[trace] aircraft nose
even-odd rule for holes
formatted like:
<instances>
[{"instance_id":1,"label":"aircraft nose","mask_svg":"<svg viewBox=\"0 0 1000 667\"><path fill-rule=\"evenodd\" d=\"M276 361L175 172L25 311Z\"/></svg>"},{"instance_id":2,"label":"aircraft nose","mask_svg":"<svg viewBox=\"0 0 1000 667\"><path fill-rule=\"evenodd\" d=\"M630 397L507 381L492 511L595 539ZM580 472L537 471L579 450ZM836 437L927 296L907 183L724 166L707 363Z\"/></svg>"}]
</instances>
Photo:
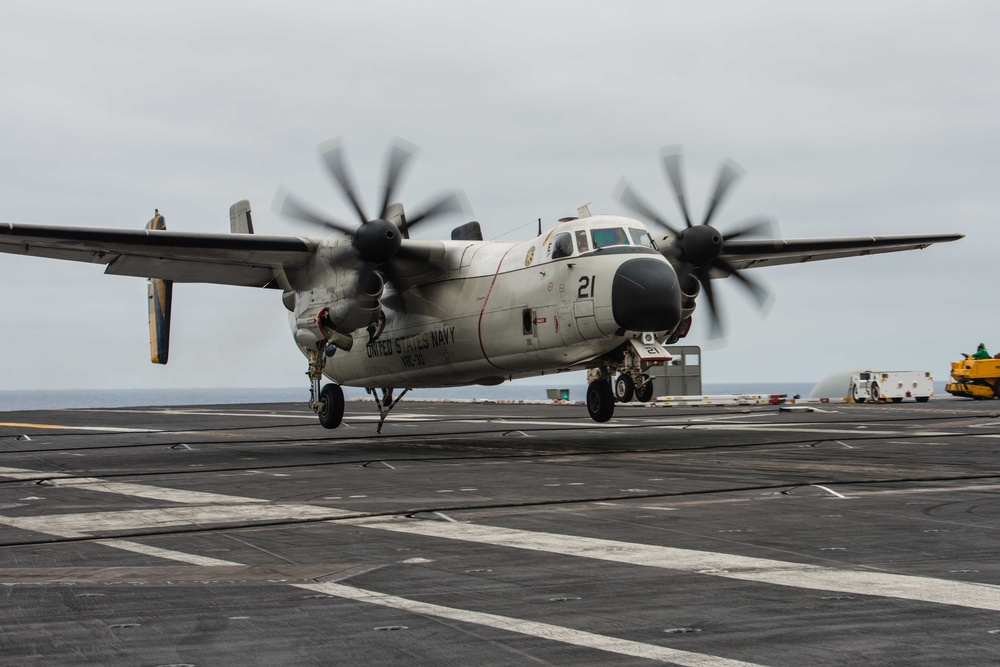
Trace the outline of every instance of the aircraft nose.
<instances>
[{"instance_id":1,"label":"aircraft nose","mask_svg":"<svg viewBox=\"0 0 1000 667\"><path fill-rule=\"evenodd\" d=\"M677 277L672 267L667 262L649 258L630 259L617 269L612 286L612 310L615 321L621 328L632 331L663 331L672 329L680 322L680 292Z\"/></svg>"}]
</instances>

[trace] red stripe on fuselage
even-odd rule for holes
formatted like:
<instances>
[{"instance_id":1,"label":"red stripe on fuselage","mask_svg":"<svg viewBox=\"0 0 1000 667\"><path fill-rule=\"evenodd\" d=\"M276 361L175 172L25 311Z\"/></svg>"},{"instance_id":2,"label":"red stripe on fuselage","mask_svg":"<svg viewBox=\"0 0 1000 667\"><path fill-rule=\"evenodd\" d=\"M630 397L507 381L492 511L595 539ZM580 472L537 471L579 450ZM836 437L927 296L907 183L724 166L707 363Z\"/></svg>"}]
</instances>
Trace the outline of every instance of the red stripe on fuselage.
<instances>
[{"instance_id":1,"label":"red stripe on fuselage","mask_svg":"<svg viewBox=\"0 0 1000 667\"><path fill-rule=\"evenodd\" d=\"M493 363L489 358L485 350L482 337L482 322L485 310L497 278L502 267L505 258L513 248L513 246L505 252L500 261L484 301L480 314L477 330L480 346L485 360L499 370L507 370Z\"/></svg>"}]
</instances>

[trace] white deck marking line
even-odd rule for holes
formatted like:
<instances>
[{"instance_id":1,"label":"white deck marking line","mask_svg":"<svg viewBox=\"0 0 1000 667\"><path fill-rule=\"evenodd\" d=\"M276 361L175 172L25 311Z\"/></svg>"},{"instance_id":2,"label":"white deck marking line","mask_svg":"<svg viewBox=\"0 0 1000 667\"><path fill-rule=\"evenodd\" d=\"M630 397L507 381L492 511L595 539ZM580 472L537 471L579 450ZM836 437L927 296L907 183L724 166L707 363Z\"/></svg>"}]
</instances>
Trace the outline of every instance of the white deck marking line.
<instances>
[{"instance_id":1,"label":"white deck marking line","mask_svg":"<svg viewBox=\"0 0 1000 667\"><path fill-rule=\"evenodd\" d=\"M852 570L712 552L683 549L561 534L544 533L464 523L450 523L373 518L369 519L350 519L339 522L391 531L618 562L776 585L919 601L996 611L1000 611L1000 586L863 570Z\"/></svg>"},{"instance_id":2,"label":"white deck marking line","mask_svg":"<svg viewBox=\"0 0 1000 667\"><path fill-rule=\"evenodd\" d=\"M730 415L719 415L715 416L691 418L690 423L702 423L729 420L746 419L770 416L774 413L764 412L760 412L762 413Z\"/></svg>"},{"instance_id":3,"label":"white deck marking line","mask_svg":"<svg viewBox=\"0 0 1000 667\"><path fill-rule=\"evenodd\" d=\"M473 524L426 521L404 521L382 518L345 519L337 522L371 528L605 560L785 586L887 597L1000 611L1000 586L860 570L852 570L703 551L681 549L559 534L541 533ZM287 512L277 512L298 519L298 510L334 514L349 511L312 505L261 505L272 501L122 483L110 483L95 479L99 484L88 488L95 490L181 502L188 498L207 496L228 501L228 506L177 508L37 517L0 517L0 522L46 533L59 516L71 523L75 536L88 529L83 523L85 515L96 526L116 525L120 527L125 523L104 516L128 514L142 526L143 522L169 520L163 512L181 509L209 513L217 509L224 511L226 520L242 521L266 518L265 509L284 508ZM78 480L53 480L53 484L71 485ZM19 473L34 472L36 476L45 476L40 472L9 468ZM598 502L593 504L616 505L621 503Z\"/></svg>"},{"instance_id":4,"label":"white deck marking line","mask_svg":"<svg viewBox=\"0 0 1000 667\"><path fill-rule=\"evenodd\" d=\"M0 426L46 429L92 431L134 433L159 433L163 430L155 429L142 429L119 427L57 425L53 424L25 423L14 423L0 422Z\"/></svg>"},{"instance_id":5,"label":"white deck marking line","mask_svg":"<svg viewBox=\"0 0 1000 667\"><path fill-rule=\"evenodd\" d=\"M825 486L817 484L811 484L809 485L821 489L839 498L844 499L848 499L850 498L837 492Z\"/></svg>"},{"instance_id":6,"label":"white deck marking line","mask_svg":"<svg viewBox=\"0 0 1000 667\"><path fill-rule=\"evenodd\" d=\"M36 516L0 517L0 523L20 529L69 537L81 537L105 532L128 530L154 530L167 527L193 525L197 526L264 521L281 521L291 519L322 519L352 513L342 510L322 507L317 505L241 503L234 505L222 505L218 504L87 513L71 513Z\"/></svg>"},{"instance_id":7,"label":"white deck marking line","mask_svg":"<svg viewBox=\"0 0 1000 667\"><path fill-rule=\"evenodd\" d=\"M982 485L975 485L944 487L916 487L912 488L869 491L854 491L854 497L863 496L888 495L905 495L935 493L943 493L963 491L977 491L981 492L994 491L1000 489L1000 484L984 484Z\"/></svg>"},{"instance_id":8,"label":"white deck marking line","mask_svg":"<svg viewBox=\"0 0 1000 667\"><path fill-rule=\"evenodd\" d=\"M13 479L36 479L41 477L54 478L71 477L71 474L54 472L52 473L43 473L33 470L22 469L18 468L0 467L0 477L5 477Z\"/></svg>"},{"instance_id":9,"label":"white deck marking line","mask_svg":"<svg viewBox=\"0 0 1000 667\"><path fill-rule=\"evenodd\" d=\"M686 425L668 425L652 426L652 428L665 429L692 430L734 430L784 432L793 433L844 434L859 435L859 431L855 429L834 429L799 427L777 424L714 424L698 423ZM949 436L957 434L942 432L913 432L872 430L866 428L862 435L867 436Z\"/></svg>"},{"instance_id":10,"label":"white deck marking line","mask_svg":"<svg viewBox=\"0 0 1000 667\"><path fill-rule=\"evenodd\" d=\"M421 615L490 627L514 633L617 654L672 663L689 667L761 667L757 664L596 634L556 625L428 603L338 583L319 583L313 584L293 583L287 585L354 601L371 604ZM174 551L123 540L102 540L100 544L136 553L202 566L240 566L244 564Z\"/></svg>"},{"instance_id":11,"label":"white deck marking line","mask_svg":"<svg viewBox=\"0 0 1000 667\"><path fill-rule=\"evenodd\" d=\"M26 479L45 478L51 481L52 486L63 487L79 487L87 490L187 504L207 504L268 503L268 500L237 496L145 485L134 483L111 482L100 478L78 478L66 473L40 471L16 468L0 467L0 476L16 479Z\"/></svg>"},{"instance_id":12,"label":"white deck marking line","mask_svg":"<svg viewBox=\"0 0 1000 667\"><path fill-rule=\"evenodd\" d=\"M845 447L846 448L851 449L855 448L850 445L847 444L840 441L833 441L837 444L839 444Z\"/></svg>"}]
</instances>

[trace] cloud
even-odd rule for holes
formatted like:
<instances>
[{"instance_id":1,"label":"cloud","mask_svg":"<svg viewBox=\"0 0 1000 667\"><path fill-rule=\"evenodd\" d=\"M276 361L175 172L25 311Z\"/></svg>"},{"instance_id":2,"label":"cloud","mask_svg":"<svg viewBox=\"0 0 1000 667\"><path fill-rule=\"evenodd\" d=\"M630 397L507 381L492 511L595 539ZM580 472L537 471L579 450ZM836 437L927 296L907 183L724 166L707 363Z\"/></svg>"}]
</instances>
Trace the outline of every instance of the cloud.
<instances>
[{"instance_id":1,"label":"cloud","mask_svg":"<svg viewBox=\"0 0 1000 667\"><path fill-rule=\"evenodd\" d=\"M314 145L332 136L344 136L363 195L374 204L384 148L392 136L403 136L424 147L403 194L417 203L447 187L464 188L488 237L526 238L539 216L548 224L590 201L594 211L623 212L610 193L623 173L672 219L679 219L657 163L660 145L684 143L693 209L701 210L719 161L730 155L750 172L719 216L720 229L760 212L776 216L786 237L961 231L970 237L959 244L903 255L759 270L777 297L770 317L760 322L735 287L720 285L731 325L728 347L705 355L708 380L809 380L864 363L925 368L944 378L950 358L1000 329L987 286L995 281L997 189L991 179L1000 141L996 79L998 8L980 1L918 6L911 3L771 4L723 3L704 7L668 2L550 2L492 7L460 2L274 3L46 5L12 2L0 27L0 220L139 228L159 206L172 229L223 231L231 202L249 197L259 233L304 233L267 210L279 182L345 218L347 210L317 165ZM301 384L304 362L292 345L283 307L262 295L201 285L179 289L171 369L147 369L142 280L102 277L96 267L1 256L0 298L8 324L0 332L6 368L0 388Z\"/></svg>"}]
</instances>

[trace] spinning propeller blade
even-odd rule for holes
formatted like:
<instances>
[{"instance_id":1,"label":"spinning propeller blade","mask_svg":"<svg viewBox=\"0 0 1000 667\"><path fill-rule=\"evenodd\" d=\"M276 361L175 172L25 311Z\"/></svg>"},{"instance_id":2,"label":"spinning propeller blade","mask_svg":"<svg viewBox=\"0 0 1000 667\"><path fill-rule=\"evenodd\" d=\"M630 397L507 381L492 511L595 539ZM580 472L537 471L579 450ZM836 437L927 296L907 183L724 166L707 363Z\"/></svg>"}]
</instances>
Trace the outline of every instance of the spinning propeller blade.
<instances>
[{"instance_id":1,"label":"spinning propeller blade","mask_svg":"<svg viewBox=\"0 0 1000 667\"><path fill-rule=\"evenodd\" d=\"M403 278L395 261L397 257L414 261L404 244L408 229L419 223L454 212L466 210L463 197L457 193L447 194L437 199L422 211L408 219L404 217L398 225L386 219L403 175L417 152L416 147L401 140L394 141L388 152L382 187L383 196L378 218L369 219L347 166L342 143L338 138L321 144L319 150L321 160L346 200L357 214L360 224L352 226L318 213L286 191L280 189L275 199L274 209L283 215L333 231L350 235L359 263L359 275L363 281L374 283L373 273L379 272L397 293L402 293L412 286Z\"/></svg>"},{"instance_id":2,"label":"spinning propeller blade","mask_svg":"<svg viewBox=\"0 0 1000 667\"><path fill-rule=\"evenodd\" d=\"M710 337L715 338L722 334L722 318L711 281L712 272L733 277L749 291L761 310L765 309L771 296L766 288L746 276L721 257L726 242L743 236L764 235L774 238L774 224L768 218L752 218L742 223L725 236L710 224L735 184L744 174L743 170L733 162L727 161L721 166L702 221L698 226L692 223L682 174L680 147L666 147L661 154L662 166L686 225L684 229L676 230L635 192L623 179L616 190L619 202L674 237L672 245L662 250L662 254L674 263L680 280L692 275L698 282L707 303L710 321Z\"/></svg>"}]
</instances>

